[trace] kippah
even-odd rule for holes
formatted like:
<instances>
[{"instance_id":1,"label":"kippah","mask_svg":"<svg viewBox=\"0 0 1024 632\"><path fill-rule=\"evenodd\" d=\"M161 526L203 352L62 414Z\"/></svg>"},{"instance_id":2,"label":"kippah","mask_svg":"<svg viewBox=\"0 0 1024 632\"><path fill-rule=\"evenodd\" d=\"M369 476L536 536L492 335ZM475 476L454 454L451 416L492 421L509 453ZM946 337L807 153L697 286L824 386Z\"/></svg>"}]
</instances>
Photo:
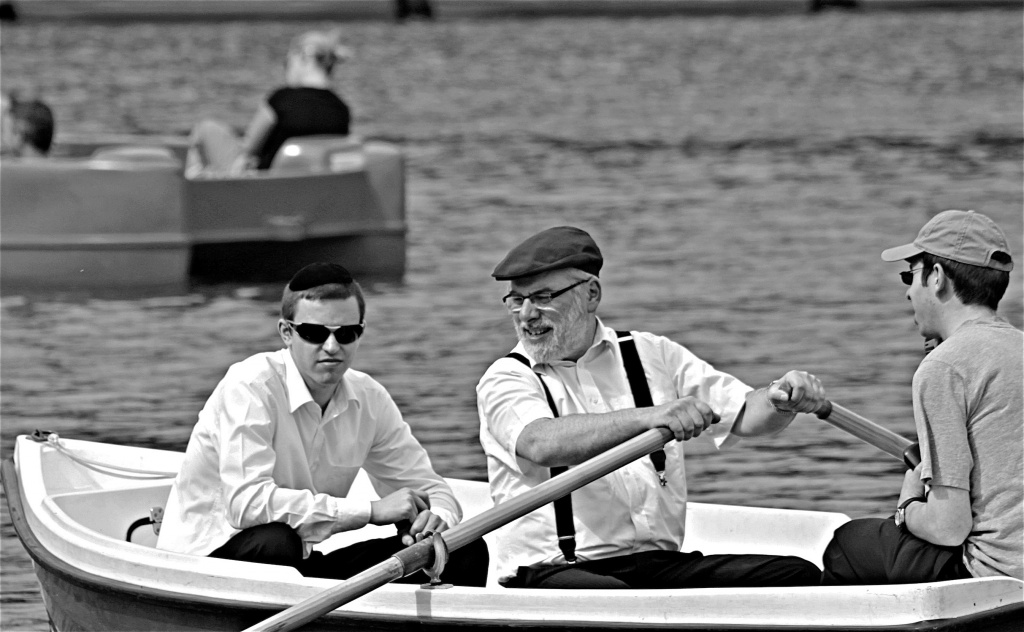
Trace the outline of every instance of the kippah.
<instances>
[{"instance_id":1,"label":"kippah","mask_svg":"<svg viewBox=\"0 0 1024 632\"><path fill-rule=\"evenodd\" d=\"M294 291L300 291L319 286L330 284L347 284L353 282L353 278L347 269L337 264L322 262L306 265L293 276L288 285L288 289Z\"/></svg>"},{"instance_id":2,"label":"kippah","mask_svg":"<svg viewBox=\"0 0 1024 632\"><path fill-rule=\"evenodd\" d=\"M566 226L561 226L545 230L530 237L512 249L495 268L491 275L497 280L511 280L565 268L576 268L597 276L603 264L603 258L597 245L588 233L578 228Z\"/></svg>"}]
</instances>

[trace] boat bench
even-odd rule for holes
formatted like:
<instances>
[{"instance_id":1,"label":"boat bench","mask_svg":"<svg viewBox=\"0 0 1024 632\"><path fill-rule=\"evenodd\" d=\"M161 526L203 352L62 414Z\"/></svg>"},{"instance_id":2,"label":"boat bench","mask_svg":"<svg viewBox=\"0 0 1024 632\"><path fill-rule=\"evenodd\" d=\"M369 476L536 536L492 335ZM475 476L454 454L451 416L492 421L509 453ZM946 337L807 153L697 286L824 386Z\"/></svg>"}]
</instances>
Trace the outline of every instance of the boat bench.
<instances>
[{"instance_id":1,"label":"boat bench","mask_svg":"<svg viewBox=\"0 0 1024 632\"><path fill-rule=\"evenodd\" d=\"M158 484L125 489L95 490L65 493L51 496L50 500L61 510L85 528L120 541L125 541L130 527L138 520L149 518L151 509L156 508L162 509L166 504L172 486L166 481L162 481ZM155 530L151 526L147 525L133 531L132 543L155 548L157 537Z\"/></svg>"}]
</instances>

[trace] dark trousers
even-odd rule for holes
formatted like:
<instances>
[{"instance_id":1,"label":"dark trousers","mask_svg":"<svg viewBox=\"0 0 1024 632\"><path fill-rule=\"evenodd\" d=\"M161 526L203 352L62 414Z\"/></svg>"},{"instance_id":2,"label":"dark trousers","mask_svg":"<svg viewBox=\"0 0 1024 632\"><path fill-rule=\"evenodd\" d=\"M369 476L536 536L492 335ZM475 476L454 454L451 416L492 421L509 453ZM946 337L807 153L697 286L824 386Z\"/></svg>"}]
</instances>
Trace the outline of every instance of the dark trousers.
<instances>
[{"instance_id":1,"label":"dark trousers","mask_svg":"<svg viewBox=\"0 0 1024 632\"><path fill-rule=\"evenodd\" d=\"M314 550L307 559L303 559L303 542L293 528L283 523L269 523L245 529L212 553L209 557L291 566L305 576L335 579L346 579L383 561L405 547L397 535L389 538L366 540L325 554ZM451 553L441 576L443 582L466 586L485 586L489 557L486 544L481 538ZM422 570L395 581L420 584L429 582L429 578Z\"/></svg>"},{"instance_id":2,"label":"dark trousers","mask_svg":"<svg viewBox=\"0 0 1024 632\"><path fill-rule=\"evenodd\" d=\"M747 587L819 585L820 569L811 562L797 557L762 555L704 555L698 552L648 551L639 553L592 561L584 561L571 565L538 568L520 567L516 576L505 585L509 587L575 589L647 589L670 588Z\"/></svg>"},{"instance_id":3,"label":"dark trousers","mask_svg":"<svg viewBox=\"0 0 1024 632\"><path fill-rule=\"evenodd\" d=\"M951 580L972 577L962 562L962 547L946 547L932 544L898 528L892 519L865 518L850 521L837 529L824 554L824 570L821 582L826 585L901 584Z\"/></svg>"}]
</instances>

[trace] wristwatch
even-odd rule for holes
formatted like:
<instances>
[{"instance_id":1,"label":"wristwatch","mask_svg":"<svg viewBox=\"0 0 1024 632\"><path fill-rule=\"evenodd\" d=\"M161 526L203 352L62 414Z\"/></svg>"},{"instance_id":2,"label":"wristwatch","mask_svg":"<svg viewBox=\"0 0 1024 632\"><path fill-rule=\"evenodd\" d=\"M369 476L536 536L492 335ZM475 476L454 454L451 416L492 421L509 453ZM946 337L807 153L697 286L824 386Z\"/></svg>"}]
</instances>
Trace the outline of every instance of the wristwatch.
<instances>
[{"instance_id":1,"label":"wristwatch","mask_svg":"<svg viewBox=\"0 0 1024 632\"><path fill-rule=\"evenodd\" d=\"M906 509L912 502L927 502L926 497L919 496L909 498L902 502L898 507L895 513L894 520L896 525L900 530L905 532L907 530L906 523Z\"/></svg>"}]
</instances>

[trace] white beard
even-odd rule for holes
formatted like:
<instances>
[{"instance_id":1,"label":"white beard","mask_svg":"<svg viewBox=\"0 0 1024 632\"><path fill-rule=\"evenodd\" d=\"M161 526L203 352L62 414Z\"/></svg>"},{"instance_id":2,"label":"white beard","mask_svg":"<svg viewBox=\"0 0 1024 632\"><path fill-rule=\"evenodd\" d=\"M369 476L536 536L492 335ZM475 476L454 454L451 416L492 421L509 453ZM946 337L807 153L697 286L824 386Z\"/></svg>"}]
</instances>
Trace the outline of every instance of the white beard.
<instances>
[{"instance_id":1,"label":"white beard","mask_svg":"<svg viewBox=\"0 0 1024 632\"><path fill-rule=\"evenodd\" d=\"M587 311L584 297L573 295L571 303L563 314L552 316L550 311L545 311L541 322L553 328L551 334L544 342L535 342L525 337L522 330L522 324L515 324L516 333L528 354L538 363L548 363L566 358L575 350L582 348L590 342L587 338Z\"/></svg>"}]
</instances>

